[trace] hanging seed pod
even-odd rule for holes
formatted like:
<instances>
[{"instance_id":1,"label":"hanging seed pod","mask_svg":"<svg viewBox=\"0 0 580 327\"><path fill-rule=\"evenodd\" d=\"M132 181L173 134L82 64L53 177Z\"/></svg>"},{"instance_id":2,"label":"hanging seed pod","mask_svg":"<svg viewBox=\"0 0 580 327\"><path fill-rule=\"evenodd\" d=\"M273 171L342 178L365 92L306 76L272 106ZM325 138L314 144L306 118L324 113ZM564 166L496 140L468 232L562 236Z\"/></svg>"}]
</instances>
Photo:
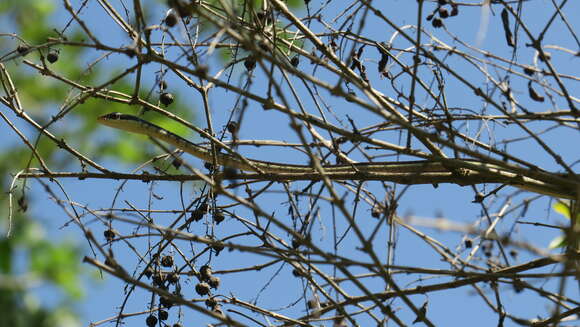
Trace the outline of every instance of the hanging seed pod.
<instances>
[{"instance_id":1,"label":"hanging seed pod","mask_svg":"<svg viewBox=\"0 0 580 327\"><path fill-rule=\"evenodd\" d=\"M152 315L149 315L146 319L146 325L149 327L153 327L157 324L157 320L158 321L156 317Z\"/></svg>"},{"instance_id":2,"label":"hanging seed pod","mask_svg":"<svg viewBox=\"0 0 580 327\"><path fill-rule=\"evenodd\" d=\"M530 80L528 83L528 90L530 98L535 101L540 102L544 102L545 100L545 98L537 93L533 88L532 86L532 82Z\"/></svg>"},{"instance_id":3,"label":"hanging seed pod","mask_svg":"<svg viewBox=\"0 0 580 327\"><path fill-rule=\"evenodd\" d=\"M169 9L167 12L166 16L164 19L164 23L169 27L173 27L177 24L178 20L178 18L174 10L173 9Z\"/></svg>"},{"instance_id":4,"label":"hanging seed pod","mask_svg":"<svg viewBox=\"0 0 580 327\"><path fill-rule=\"evenodd\" d=\"M161 261L161 265L164 267L172 267L174 262L174 260L172 256L168 255L165 256L164 255Z\"/></svg>"},{"instance_id":5,"label":"hanging seed pod","mask_svg":"<svg viewBox=\"0 0 580 327\"><path fill-rule=\"evenodd\" d=\"M144 272L144 274L147 278L151 278L151 276L152 276L154 272L153 268L149 266Z\"/></svg>"},{"instance_id":6,"label":"hanging seed pod","mask_svg":"<svg viewBox=\"0 0 580 327\"><path fill-rule=\"evenodd\" d=\"M219 288L219 286L221 282L220 278L216 276L211 276L211 277L208 282L211 288L215 289Z\"/></svg>"},{"instance_id":7,"label":"hanging seed pod","mask_svg":"<svg viewBox=\"0 0 580 327\"><path fill-rule=\"evenodd\" d=\"M168 0L168 5L172 8L183 18L192 16L193 14L194 5L191 1L183 0Z\"/></svg>"},{"instance_id":8,"label":"hanging seed pod","mask_svg":"<svg viewBox=\"0 0 580 327\"><path fill-rule=\"evenodd\" d=\"M525 74L529 76L533 76L536 71L535 69L529 66L525 66L523 71L524 71Z\"/></svg>"},{"instance_id":9,"label":"hanging seed pod","mask_svg":"<svg viewBox=\"0 0 580 327\"><path fill-rule=\"evenodd\" d=\"M439 16L443 19L445 19L449 17L449 13L448 10L442 7L441 6L438 10L438 12Z\"/></svg>"},{"instance_id":10,"label":"hanging seed pod","mask_svg":"<svg viewBox=\"0 0 580 327\"><path fill-rule=\"evenodd\" d=\"M55 63L59 58L59 52L55 49L51 49L48 53L46 58L49 63Z\"/></svg>"},{"instance_id":11,"label":"hanging seed pod","mask_svg":"<svg viewBox=\"0 0 580 327\"><path fill-rule=\"evenodd\" d=\"M210 288L209 284L205 282L201 282L196 285L195 288L196 293L200 295L200 296L204 296L210 293Z\"/></svg>"},{"instance_id":12,"label":"hanging seed pod","mask_svg":"<svg viewBox=\"0 0 580 327\"><path fill-rule=\"evenodd\" d=\"M443 24L442 20L438 18L434 18L432 21L432 26L435 28L440 28L444 25Z\"/></svg>"},{"instance_id":13,"label":"hanging seed pod","mask_svg":"<svg viewBox=\"0 0 580 327\"><path fill-rule=\"evenodd\" d=\"M223 213L224 212L219 211L215 212L213 216L213 220L215 221L216 225L219 225L225 218L225 217Z\"/></svg>"},{"instance_id":14,"label":"hanging seed pod","mask_svg":"<svg viewBox=\"0 0 580 327\"><path fill-rule=\"evenodd\" d=\"M167 320L169 316L168 311L164 310L160 310L159 313L159 319L163 321Z\"/></svg>"},{"instance_id":15,"label":"hanging seed pod","mask_svg":"<svg viewBox=\"0 0 580 327\"><path fill-rule=\"evenodd\" d=\"M205 300L205 305L209 308L213 309L219 303L212 297L209 298Z\"/></svg>"},{"instance_id":16,"label":"hanging seed pod","mask_svg":"<svg viewBox=\"0 0 580 327\"><path fill-rule=\"evenodd\" d=\"M509 25L509 14L506 8L504 8L501 13L502 22L505 36L507 44L511 47L515 47L515 45L512 32L511 31Z\"/></svg>"},{"instance_id":17,"label":"hanging seed pod","mask_svg":"<svg viewBox=\"0 0 580 327\"><path fill-rule=\"evenodd\" d=\"M473 241L472 240L468 238L468 239L465 240L464 243L465 248L470 249L468 248L472 248L473 244Z\"/></svg>"},{"instance_id":18,"label":"hanging seed pod","mask_svg":"<svg viewBox=\"0 0 580 327\"><path fill-rule=\"evenodd\" d=\"M30 47L25 44L19 44L16 49L16 51L20 54L24 54L28 52L30 48Z\"/></svg>"},{"instance_id":19,"label":"hanging seed pod","mask_svg":"<svg viewBox=\"0 0 580 327\"><path fill-rule=\"evenodd\" d=\"M160 305L166 308L171 308L174 304L174 303L171 299L161 296L159 300Z\"/></svg>"},{"instance_id":20,"label":"hanging seed pod","mask_svg":"<svg viewBox=\"0 0 580 327\"><path fill-rule=\"evenodd\" d=\"M161 93L161 94L159 99L162 104L167 107L168 106L174 102L174 97L172 93L166 92Z\"/></svg>"},{"instance_id":21,"label":"hanging seed pod","mask_svg":"<svg viewBox=\"0 0 580 327\"><path fill-rule=\"evenodd\" d=\"M238 131L238 127L239 129L238 123L235 121L231 121L227 123L226 129L232 134L236 134Z\"/></svg>"},{"instance_id":22,"label":"hanging seed pod","mask_svg":"<svg viewBox=\"0 0 580 327\"><path fill-rule=\"evenodd\" d=\"M203 265L200 269L200 279L205 281L209 280L212 276L212 271L210 266L208 265Z\"/></svg>"},{"instance_id":23,"label":"hanging seed pod","mask_svg":"<svg viewBox=\"0 0 580 327\"><path fill-rule=\"evenodd\" d=\"M297 67L299 65L300 59L299 61L299 56L297 55L293 57L292 56L290 63L291 61L292 66Z\"/></svg>"},{"instance_id":24,"label":"hanging seed pod","mask_svg":"<svg viewBox=\"0 0 580 327\"><path fill-rule=\"evenodd\" d=\"M108 242L110 242L115 239L115 234L113 230L111 229L106 229L103 234L105 238Z\"/></svg>"},{"instance_id":25,"label":"hanging seed pod","mask_svg":"<svg viewBox=\"0 0 580 327\"><path fill-rule=\"evenodd\" d=\"M458 5L456 4L451 4L452 8L450 14L451 17L456 16L459 14Z\"/></svg>"},{"instance_id":26,"label":"hanging seed pod","mask_svg":"<svg viewBox=\"0 0 580 327\"><path fill-rule=\"evenodd\" d=\"M256 61L254 57L250 56L249 57L248 56L244 62L244 64L245 68L249 71L251 71L255 68L256 64Z\"/></svg>"}]
</instances>

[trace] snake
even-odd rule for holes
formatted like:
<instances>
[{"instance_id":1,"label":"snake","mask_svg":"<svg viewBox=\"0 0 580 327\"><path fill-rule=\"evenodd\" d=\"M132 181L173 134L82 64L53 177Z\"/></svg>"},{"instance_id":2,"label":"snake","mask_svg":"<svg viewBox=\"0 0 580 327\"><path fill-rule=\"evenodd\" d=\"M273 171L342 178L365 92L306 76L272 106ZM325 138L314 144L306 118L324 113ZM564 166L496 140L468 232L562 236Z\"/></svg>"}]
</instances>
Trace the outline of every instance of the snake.
<instances>
[{"instance_id":1,"label":"snake","mask_svg":"<svg viewBox=\"0 0 580 327\"><path fill-rule=\"evenodd\" d=\"M97 117L97 122L103 125L132 133L145 135L169 144L204 161L226 167L263 174L310 174L319 172L312 166L306 165L272 162L246 158L236 153L232 154L219 152L196 144L174 133L148 121L133 115L118 112L114 112ZM571 198L570 192L559 191L557 186L527 177L522 177L499 166L472 159L461 159L460 163L470 168L463 168L454 160L443 161L426 159L424 160L388 162L370 162L352 163L329 165L325 164L321 166L325 174L348 174L365 173L388 174L406 173L410 174L443 173L468 176L470 172L475 173L479 171L493 175L504 177L504 179L515 180L511 184L522 189L528 190L552 196Z\"/></svg>"}]
</instances>

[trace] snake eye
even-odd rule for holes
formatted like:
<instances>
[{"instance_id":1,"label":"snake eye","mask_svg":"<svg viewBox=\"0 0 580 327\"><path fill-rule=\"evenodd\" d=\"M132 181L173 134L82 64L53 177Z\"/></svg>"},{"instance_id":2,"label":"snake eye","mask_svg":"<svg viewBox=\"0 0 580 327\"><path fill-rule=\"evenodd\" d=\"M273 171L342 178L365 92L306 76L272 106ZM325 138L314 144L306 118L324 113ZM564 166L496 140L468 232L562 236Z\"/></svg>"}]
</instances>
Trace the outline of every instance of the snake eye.
<instances>
[{"instance_id":1,"label":"snake eye","mask_svg":"<svg viewBox=\"0 0 580 327\"><path fill-rule=\"evenodd\" d=\"M122 114L118 112L113 112L115 113L111 113L101 116L100 118L103 120L117 120L121 119Z\"/></svg>"}]
</instances>

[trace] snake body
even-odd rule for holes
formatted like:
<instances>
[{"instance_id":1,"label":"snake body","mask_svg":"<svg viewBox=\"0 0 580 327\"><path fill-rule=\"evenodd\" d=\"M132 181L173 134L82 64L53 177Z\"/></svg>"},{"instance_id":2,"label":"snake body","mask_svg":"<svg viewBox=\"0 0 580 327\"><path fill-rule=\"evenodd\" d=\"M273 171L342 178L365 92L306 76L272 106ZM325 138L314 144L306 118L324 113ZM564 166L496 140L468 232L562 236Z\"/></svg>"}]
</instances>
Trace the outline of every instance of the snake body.
<instances>
[{"instance_id":1,"label":"snake body","mask_svg":"<svg viewBox=\"0 0 580 327\"><path fill-rule=\"evenodd\" d=\"M361 173L369 173L377 175L400 175L417 176L452 175L464 177L456 180L465 180L465 184L470 184L469 180L476 182L490 182L508 183L523 189L556 197L575 198L574 192L563 190L551 183L525 176L496 165L475 160L465 159L442 159L440 160L422 160L414 161L353 163L322 166L324 173L346 176L354 176ZM152 123L132 115L120 113L110 113L99 117L97 121L104 125L133 133L146 135L170 144L204 161L222 166L263 174L318 174L317 170L313 166L272 162L245 158L241 156L218 152L214 153L209 149L193 143L180 136ZM549 173L543 171L544 175Z\"/></svg>"},{"instance_id":2,"label":"snake body","mask_svg":"<svg viewBox=\"0 0 580 327\"><path fill-rule=\"evenodd\" d=\"M96 120L104 125L134 133L146 135L173 145L179 149L212 164L214 157L211 150L193 143L180 136L152 123L132 115L120 113L111 113L100 117ZM329 173L343 173L355 170L366 172L387 173L445 172L450 170L442 167L441 163L433 161L423 160L419 161L387 162L379 163L355 163L331 165L324 165L323 169ZM307 165L281 163L250 159L243 160L232 155L221 153L216 153L216 160L218 165L249 171L260 172L268 174L279 173L313 173L316 169Z\"/></svg>"}]
</instances>

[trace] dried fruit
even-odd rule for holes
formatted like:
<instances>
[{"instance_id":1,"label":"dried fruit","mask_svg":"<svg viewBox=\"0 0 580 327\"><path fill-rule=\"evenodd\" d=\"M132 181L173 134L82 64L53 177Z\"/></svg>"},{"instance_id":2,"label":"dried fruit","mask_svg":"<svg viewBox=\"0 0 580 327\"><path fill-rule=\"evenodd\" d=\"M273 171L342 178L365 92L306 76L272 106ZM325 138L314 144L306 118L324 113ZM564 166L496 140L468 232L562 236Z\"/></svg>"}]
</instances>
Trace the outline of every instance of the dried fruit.
<instances>
[{"instance_id":1,"label":"dried fruit","mask_svg":"<svg viewBox=\"0 0 580 327\"><path fill-rule=\"evenodd\" d=\"M150 278L153 274L154 272L152 267L150 266L144 271L144 275L148 278Z\"/></svg>"},{"instance_id":2,"label":"dried fruit","mask_svg":"<svg viewBox=\"0 0 580 327\"><path fill-rule=\"evenodd\" d=\"M210 266L208 265L203 265L200 269L200 277L201 279L206 281L210 279L212 276L212 271Z\"/></svg>"},{"instance_id":3,"label":"dried fruit","mask_svg":"<svg viewBox=\"0 0 580 327\"><path fill-rule=\"evenodd\" d=\"M155 316L151 315L149 315L146 319L146 325L149 327L154 327L157 323L157 318Z\"/></svg>"},{"instance_id":4,"label":"dried fruit","mask_svg":"<svg viewBox=\"0 0 580 327\"><path fill-rule=\"evenodd\" d=\"M162 296L159 301L160 305L167 308L171 308L174 304L174 302L170 299Z\"/></svg>"},{"instance_id":5,"label":"dried fruit","mask_svg":"<svg viewBox=\"0 0 580 327\"><path fill-rule=\"evenodd\" d=\"M527 66L525 66L524 69L524 73L529 76L533 76L536 71L534 68Z\"/></svg>"},{"instance_id":6,"label":"dried fruit","mask_svg":"<svg viewBox=\"0 0 580 327\"><path fill-rule=\"evenodd\" d=\"M174 102L174 97L172 93L166 92L162 92L159 99L164 106L168 106Z\"/></svg>"},{"instance_id":7,"label":"dried fruit","mask_svg":"<svg viewBox=\"0 0 580 327\"><path fill-rule=\"evenodd\" d=\"M172 27L176 25L178 21L178 18L173 9L170 9L167 13L166 18L165 16L164 22L168 27Z\"/></svg>"},{"instance_id":8,"label":"dried fruit","mask_svg":"<svg viewBox=\"0 0 580 327\"><path fill-rule=\"evenodd\" d=\"M211 297L207 299L206 298L205 305L208 307L212 309L214 309L217 304L218 304L216 300L212 297Z\"/></svg>"},{"instance_id":9,"label":"dried fruit","mask_svg":"<svg viewBox=\"0 0 580 327\"><path fill-rule=\"evenodd\" d=\"M201 296L203 296L209 294L210 288L209 284L205 282L200 282L202 283L198 283L195 287L196 292Z\"/></svg>"},{"instance_id":10,"label":"dried fruit","mask_svg":"<svg viewBox=\"0 0 580 327\"><path fill-rule=\"evenodd\" d=\"M175 272L173 272L167 275L167 280L170 282L168 283L174 284L178 282L179 280L179 275Z\"/></svg>"},{"instance_id":11,"label":"dried fruit","mask_svg":"<svg viewBox=\"0 0 580 327\"><path fill-rule=\"evenodd\" d=\"M59 58L59 52L55 49L51 49L47 55L47 57L46 58L49 63L55 63Z\"/></svg>"},{"instance_id":12,"label":"dried fruit","mask_svg":"<svg viewBox=\"0 0 580 327\"><path fill-rule=\"evenodd\" d=\"M442 20L438 18L434 18L432 21L432 26L435 28L439 28L443 26L443 24Z\"/></svg>"},{"instance_id":13,"label":"dried fruit","mask_svg":"<svg viewBox=\"0 0 580 327\"><path fill-rule=\"evenodd\" d=\"M112 229L108 229L103 232L103 234L104 236L107 241L110 242L115 239L115 234L113 230Z\"/></svg>"},{"instance_id":14,"label":"dried fruit","mask_svg":"<svg viewBox=\"0 0 580 327\"><path fill-rule=\"evenodd\" d=\"M161 261L161 265L165 267L172 267L174 262L174 260L172 256L168 255L165 256L164 255Z\"/></svg>"},{"instance_id":15,"label":"dried fruit","mask_svg":"<svg viewBox=\"0 0 580 327\"><path fill-rule=\"evenodd\" d=\"M160 310L159 313L159 319L163 321L167 320L169 316L168 311L164 310Z\"/></svg>"},{"instance_id":16,"label":"dried fruit","mask_svg":"<svg viewBox=\"0 0 580 327\"><path fill-rule=\"evenodd\" d=\"M300 59L299 61L299 57L298 55L291 58L291 59L290 63L291 61L292 66L297 67L299 65Z\"/></svg>"},{"instance_id":17,"label":"dried fruit","mask_svg":"<svg viewBox=\"0 0 580 327\"><path fill-rule=\"evenodd\" d=\"M221 281L219 277L215 276L211 276L208 282L211 288L216 289L219 287Z\"/></svg>"},{"instance_id":18,"label":"dried fruit","mask_svg":"<svg viewBox=\"0 0 580 327\"><path fill-rule=\"evenodd\" d=\"M458 5L456 4L452 4L452 9L450 15L451 17L456 16L457 16L459 12L458 7Z\"/></svg>"},{"instance_id":19,"label":"dried fruit","mask_svg":"<svg viewBox=\"0 0 580 327\"><path fill-rule=\"evenodd\" d=\"M230 121L227 125L227 130L232 134L238 133L237 132L239 127L237 122L233 121Z\"/></svg>"},{"instance_id":20,"label":"dried fruit","mask_svg":"<svg viewBox=\"0 0 580 327\"><path fill-rule=\"evenodd\" d=\"M244 62L244 64L245 68L249 71L252 71L255 67L256 66L256 62L255 58L250 56L249 58L248 56Z\"/></svg>"},{"instance_id":21,"label":"dried fruit","mask_svg":"<svg viewBox=\"0 0 580 327\"><path fill-rule=\"evenodd\" d=\"M444 8L442 7L438 9L438 13L441 18L444 19L449 17L449 12Z\"/></svg>"},{"instance_id":22,"label":"dried fruit","mask_svg":"<svg viewBox=\"0 0 580 327\"><path fill-rule=\"evenodd\" d=\"M213 219L218 226L225 218L225 217L223 213L224 212L218 211L213 213Z\"/></svg>"},{"instance_id":23,"label":"dried fruit","mask_svg":"<svg viewBox=\"0 0 580 327\"><path fill-rule=\"evenodd\" d=\"M30 47L24 44L19 44L17 48L16 49L17 52L21 54L25 54L28 50L29 52Z\"/></svg>"},{"instance_id":24,"label":"dried fruit","mask_svg":"<svg viewBox=\"0 0 580 327\"><path fill-rule=\"evenodd\" d=\"M545 101L544 97L540 95L533 89L531 80L528 83L528 89L530 98L535 101L539 102L543 102Z\"/></svg>"},{"instance_id":25,"label":"dried fruit","mask_svg":"<svg viewBox=\"0 0 580 327\"><path fill-rule=\"evenodd\" d=\"M465 248L472 248L473 244L473 241L472 240L468 238L468 240L467 238L464 242Z\"/></svg>"}]
</instances>

